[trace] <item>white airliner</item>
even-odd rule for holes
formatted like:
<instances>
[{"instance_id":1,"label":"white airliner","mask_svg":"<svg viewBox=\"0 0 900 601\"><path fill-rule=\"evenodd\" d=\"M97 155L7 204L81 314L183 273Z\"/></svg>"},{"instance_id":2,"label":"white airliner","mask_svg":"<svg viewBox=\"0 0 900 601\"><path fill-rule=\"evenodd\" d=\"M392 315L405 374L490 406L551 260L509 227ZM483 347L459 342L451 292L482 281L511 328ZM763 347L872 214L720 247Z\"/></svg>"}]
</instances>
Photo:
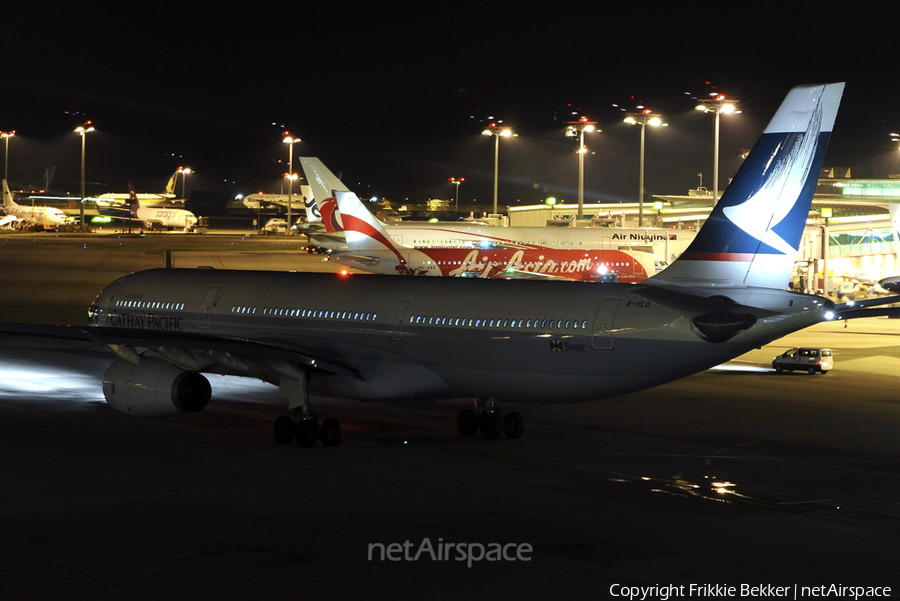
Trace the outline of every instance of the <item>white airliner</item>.
<instances>
[{"instance_id":1,"label":"white airliner","mask_svg":"<svg viewBox=\"0 0 900 601\"><path fill-rule=\"evenodd\" d=\"M425 276L464 277L545 278L576 280L608 280L614 275L618 282L638 283L662 270L666 262L647 252L563 247L553 248L522 242L471 242L466 246L428 247L410 248L399 245L391 238L386 229L362 204L353 192L335 192L345 229L345 234L349 252L330 256L329 260L341 261L363 270L375 273ZM319 175L314 165L304 165L307 171Z\"/></svg>"},{"instance_id":2,"label":"white airliner","mask_svg":"<svg viewBox=\"0 0 900 601\"><path fill-rule=\"evenodd\" d=\"M265 194L261 192L255 194L251 194L241 197L242 202L246 208L255 209L269 205L277 205L286 207L288 203L288 194ZM292 209L309 209L312 205L313 196L309 185L299 185L298 190L291 195L291 205Z\"/></svg>"},{"instance_id":3,"label":"white airliner","mask_svg":"<svg viewBox=\"0 0 900 601\"><path fill-rule=\"evenodd\" d=\"M189 231L198 222L197 218L192 212L182 209L171 207L146 207L142 205L131 183L129 183L130 195L129 201L125 204L111 203L105 204L97 203L97 210L100 215L128 222L136 222L145 227L159 227Z\"/></svg>"},{"instance_id":4,"label":"white airliner","mask_svg":"<svg viewBox=\"0 0 900 601\"><path fill-rule=\"evenodd\" d=\"M89 326L5 325L0 329L99 342L118 356L104 374L103 389L109 406L130 415L167 416L203 409L210 401L210 386L200 372L252 376L278 385L291 413L275 421L275 440L309 446L320 438L327 446L340 443L341 426L334 418L318 423L309 402L331 397L376 401L476 398L478 411L463 409L456 422L463 435L521 437L525 421L517 411L500 414L500 402L553 403L595 400L646 389L699 372L822 320L900 314L900 308L871 308L900 298L837 306L826 298L786 291L844 85L838 84L800 86L791 90L688 250L666 270L640 284L569 283L541 280L503 280L231 271L207 269L157 269L124 276L103 289L89 309ZM647 370L648 353L667 358Z\"/></svg>"},{"instance_id":5,"label":"white airliner","mask_svg":"<svg viewBox=\"0 0 900 601\"><path fill-rule=\"evenodd\" d=\"M137 193L136 196L142 205L146 207L154 206L165 203L183 203L185 199L178 199L175 192L176 180L179 173L177 170L170 178L163 193ZM106 193L96 197L97 204L125 204L131 200L131 192L127 193Z\"/></svg>"},{"instance_id":6,"label":"white airliner","mask_svg":"<svg viewBox=\"0 0 900 601\"><path fill-rule=\"evenodd\" d=\"M3 192L3 209L7 216L17 217L17 227L31 227L41 229L53 229L65 224L66 218L65 213L56 207L19 205L15 202L13 196L8 187L5 178L2 182Z\"/></svg>"},{"instance_id":7,"label":"white airliner","mask_svg":"<svg viewBox=\"0 0 900 601\"><path fill-rule=\"evenodd\" d=\"M581 228L559 227L492 227L484 224L446 223L382 225L392 240L399 245L418 250L456 248L469 248L492 245L525 245L551 250L618 250L629 251L636 247L652 249L651 253L659 256L666 262L674 261L687 247L696 235L696 230L653 228ZM337 208L335 193L350 191L317 157L300 157L300 161L322 219L323 232L320 228L305 232L312 243L339 253L350 250L342 233L344 229L341 213Z\"/></svg>"}]
</instances>

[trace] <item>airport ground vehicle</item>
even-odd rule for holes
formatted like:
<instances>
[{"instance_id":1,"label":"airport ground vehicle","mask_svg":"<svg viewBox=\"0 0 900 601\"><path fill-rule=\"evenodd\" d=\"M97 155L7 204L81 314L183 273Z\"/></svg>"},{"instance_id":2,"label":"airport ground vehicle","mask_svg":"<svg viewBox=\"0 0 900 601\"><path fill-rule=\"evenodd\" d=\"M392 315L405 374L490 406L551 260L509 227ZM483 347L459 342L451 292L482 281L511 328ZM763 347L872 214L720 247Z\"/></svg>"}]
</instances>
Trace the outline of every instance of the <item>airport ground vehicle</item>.
<instances>
[{"instance_id":1,"label":"airport ground vehicle","mask_svg":"<svg viewBox=\"0 0 900 601\"><path fill-rule=\"evenodd\" d=\"M811 376L818 372L824 374L833 369L834 363L832 351L827 348L814 348L798 347L789 350L773 359L772 367L777 372L800 370L807 371Z\"/></svg>"}]
</instances>

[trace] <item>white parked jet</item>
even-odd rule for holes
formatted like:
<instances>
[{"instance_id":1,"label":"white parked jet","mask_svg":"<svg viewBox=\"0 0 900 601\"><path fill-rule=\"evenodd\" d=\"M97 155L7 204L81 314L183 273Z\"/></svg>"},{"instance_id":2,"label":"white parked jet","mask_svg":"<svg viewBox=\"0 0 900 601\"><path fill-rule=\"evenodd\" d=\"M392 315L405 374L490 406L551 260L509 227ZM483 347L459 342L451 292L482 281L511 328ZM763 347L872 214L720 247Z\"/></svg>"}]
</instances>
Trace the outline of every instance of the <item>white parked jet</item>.
<instances>
[{"instance_id":1,"label":"white parked jet","mask_svg":"<svg viewBox=\"0 0 900 601\"><path fill-rule=\"evenodd\" d=\"M310 445L320 438L328 446L340 442L341 426L331 418L319 423L310 409L310 398L337 397L374 401L468 397L477 399L480 415L468 408L459 413L457 428L465 435L520 437L525 425L519 412L499 413L499 402L554 403L595 400L653 387L709 368L819 321L896 313L900 310L837 306L826 298L785 291L843 90L843 84L801 86L791 90L689 249L663 272L638 284L564 283L542 280L502 280L230 271L206 269L157 269L124 276L103 289L90 308L89 326L4 325L0 330L98 341L118 356L103 376L103 390L110 407L130 415L166 416L203 409L210 400L210 388L201 371L257 377L278 385L293 413L275 421L275 440ZM667 358L648 371L645 358L651 352Z\"/></svg>"},{"instance_id":2,"label":"white parked jet","mask_svg":"<svg viewBox=\"0 0 900 601\"><path fill-rule=\"evenodd\" d=\"M178 199L175 191L176 181L180 172L176 170L170 178L163 193L137 193L136 196L144 207L154 206L165 203L176 203L183 204L184 199ZM131 192L127 193L107 193L99 195L96 199L97 204L127 204L131 199Z\"/></svg>"},{"instance_id":3,"label":"white parked jet","mask_svg":"<svg viewBox=\"0 0 900 601\"><path fill-rule=\"evenodd\" d=\"M353 192L335 192L345 228L346 241L351 253L330 256L328 260L340 260L360 269L380 274L457 277L490 277L563 279L581 281L617 281L627 283L638 283L662 270L666 264L658 257L647 252L564 247L552 248L523 242L487 243L410 248L397 244L378 220L363 205ZM309 171L316 172L316 167L305 166Z\"/></svg>"},{"instance_id":4,"label":"white parked jet","mask_svg":"<svg viewBox=\"0 0 900 601\"><path fill-rule=\"evenodd\" d=\"M192 212L182 209L171 207L146 207L142 205L131 183L129 183L130 197L128 202L124 204L110 203L97 203L97 210L100 215L128 222L135 222L147 227L158 227L188 231L197 223L198 219Z\"/></svg>"},{"instance_id":5,"label":"white parked jet","mask_svg":"<svg viewBox=\"0 0 900 601\"><path fill-rule=\"evenodd\" d=\"M13 196L8 187L5 178L2 182L3 194L3 209L7 216L15 216L19 223L18 227L32 227L42 229L53 229L65 224L66 217L62 210L54 207L20 205L15 202Z\"/></svg>"}]
</instances>

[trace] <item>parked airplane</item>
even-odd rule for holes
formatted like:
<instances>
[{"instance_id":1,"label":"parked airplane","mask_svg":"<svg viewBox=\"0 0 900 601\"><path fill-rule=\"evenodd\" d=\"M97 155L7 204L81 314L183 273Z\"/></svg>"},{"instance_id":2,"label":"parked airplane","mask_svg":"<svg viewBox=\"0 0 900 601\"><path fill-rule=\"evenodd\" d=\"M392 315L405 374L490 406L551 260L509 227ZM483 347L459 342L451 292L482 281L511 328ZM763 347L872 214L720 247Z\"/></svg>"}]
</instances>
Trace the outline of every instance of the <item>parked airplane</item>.
<instances>
[{"instance_id":1,"label":"parked airplane","mask_svg":"<svg viewBox=\"0 0 900 601\"><path fill-rule=\"evenodd\" d=\"M269 205L287 206L288 202L288 194L266 194L261 193L251 194L241 197L242 202L246 208L255 209ZM313 205L312 200L312 193L308 185L299 185L299 190L291 195L291 205L292 209L305 209L309 210Z\"/></svg>"},{"instance_id":2,"label":"parked airplane","mask_svg":"<svg viewBox=\"0 0 900 601\"><path fill-rule=\"evenodd\" d=\"M130 415L166 416L203 409L211 399L210 386L200 372L253 376L278 385L293 413L274 422L277 442L339 444L342 430L335 419L317 420L309 404L321 396L368 400L475 398L480 414L464 408L456 422L463 435L520 437L525 423L519 412L499 413L500 401L532 403L588 401L649 388L696 373L823 320L900 314L900 308L871 308L900 300L898 296L851 307L820 297L786 291L844 85L799 86L791 90L688 250L666 270L640 284L561 283L541 280L501 280L232 271L205 269L157 269L124 276L104 288L91 306L88 327L6 324L2 330L99 342L118 356L105 373L102 387L109 406ZM667 358L648 370L645 358L650 352Z\"/></svg>"},{"instance_id":3,"label":"parked airplane","mask_svg":"<svg viewBox=\"0 0 900 601\"><path fill-rule=\"evenodd\" d=\"M619 250L626 251L652 249L652 254L659 255L667 263L675 260L686 248L696 235L696 230L653 228L581 228L559 227L491 227L482 223L445 223L406 225L381 224L392 240L399 245L421 250L436 248L471 248L483 245L525 245L553 250ZM305 231L311 243L324 247L334 252L348 251L345 238L341 233L344 229L333 191L349 191L342 183L317 157L300 157L300 161L322 217L322 228Z\"/></svg>"},{"instance_id":4,"label":"parked airplane","mask_svg":"<svg viewBox=\"0 0 900 601\"><path fill-rule=\"evenodd\" d=\"M66 217L62 210L54 207L20 205L16 203L5 179L2 181L3 193L3 209L6 215L16 217L19 223L18 227L32 227L40 229L53 229L65 224Z\"/></svg>"},{"instance_id":5,"label":"parked airplane","mask_svg":"<svg viewBox=\"0 0 900 601\"><path fill-rule=\"evenodd\" d=\"M163 193L139 193L135 195L144 207L154 206L165 203L183 203L185 199L178 199L175 191L176 181L179 172L176 170L170 178ZM131 191L128 193L106 193L96 197L97 204L127 204L131 199Z\"/></svg>"},{"instance_id":6,"label":"parked airplane","mask_svg":"<svg viewBox=\"0 0 900 601\"><path fill-rule=\"evenodd\" d=\"M608 278L613 273L620 282L637 283L662 270L666 263L654 255L644 252L594 249L552 248L525 243L471 243L466 247L425 247L414 249L399 245L393 241L378 220L362 204L353 192L335 192L342 217L349 253L331 255L330 260L351 263L354 267L375 273L408 275L548 278L578 280ZM319 176L312 164L303 167Z\"/></svg>"},{"instance_id":7,"label":"parked airplane","mask_svg":"<svg viewBox=\"0 0 900 601\"><path fill-rule=\"evenodd\" d=\"M105 204L97 203L97 210L100 215L132 223L137 222L143 227L153 228L158 227L190 231L198 221L196 216L191 211L170 207L144 207L134 191L133 185L129 182L130 197L128 202L124 204L109 203Z\"/></svg>"}]
</instances>

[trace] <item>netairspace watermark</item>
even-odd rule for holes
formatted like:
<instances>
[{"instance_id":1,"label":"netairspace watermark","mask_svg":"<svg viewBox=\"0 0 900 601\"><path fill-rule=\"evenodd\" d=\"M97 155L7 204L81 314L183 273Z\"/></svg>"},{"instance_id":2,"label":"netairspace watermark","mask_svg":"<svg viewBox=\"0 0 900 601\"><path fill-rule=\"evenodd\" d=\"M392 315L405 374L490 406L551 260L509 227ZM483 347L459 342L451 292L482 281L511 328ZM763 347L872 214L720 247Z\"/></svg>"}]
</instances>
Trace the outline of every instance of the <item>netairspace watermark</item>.
<instances>
[{"instance_id":1,"label":"netairspace watermark","mask_svg":"<svg viewBox=\"0 0 900 601\"><path fill-rule=\"evenodd\" d=\"M649 586L613 584L609 589L610 595L615 598L627 599L631 601L667 601L671 599L688 598L714 599L719 598L790 599L795 601L803 599L836 598L857 600L862 599L891 598L892 588L883 586L850 586L839 584L826 584L810 586L799 585L779 586L768 584L744 584L738 585L716 584L656 585Z\"/></svg>"},{"instance_id":2,"label":"netairspace watermark","mask_svg":"<svg viewBox=\"0 0 900 601\"><path fill-rule=\"evenodd\" d=\"M495 562L507 561L512 562L519 561L526 562L531 561L532 547L529 543L457 543L445 542L440 537L435 544L429 538L425 538L417 545L407 539L404 543L368 543L368 561L412 562L429 559L435 562L448 561L466 562L466 567L471 568L474 563L482 561Z\"/></svg>"}]
</instances>

